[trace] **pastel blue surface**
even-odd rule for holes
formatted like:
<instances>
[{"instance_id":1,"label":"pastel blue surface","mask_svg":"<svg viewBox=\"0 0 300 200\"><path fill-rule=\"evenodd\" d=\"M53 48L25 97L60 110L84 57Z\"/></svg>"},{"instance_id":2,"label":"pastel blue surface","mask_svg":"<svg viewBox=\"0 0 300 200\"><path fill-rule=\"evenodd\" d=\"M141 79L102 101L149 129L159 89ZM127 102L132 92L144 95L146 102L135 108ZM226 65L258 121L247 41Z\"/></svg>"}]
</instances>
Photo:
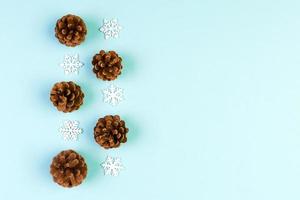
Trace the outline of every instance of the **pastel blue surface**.
<instances>
[{"instance_id":1,"label":"pastel blue surface","mask_svg":"<svg viewBox=\"0 0 300 200\"><path fill-rule=\"evenodd\" d=\"M197 0L107 1L88 0L82 1L37 1L32 0L22 1L1 1L0 14L0 56L1 60L0 75L1 160L0 199L74 199L107 199L111 200L130 199L156 200L173 199L230 200L265 200L300 199L300 77L300 33L300 2L295 0L256 0L248 1L226 0L201 1ZM126 100L116 107L103 103L101 90L110 84L96 79L91 70L91 57L101 49L115 50L124 58L124 71L115 84L125 89ZM65 189L54 184L48 170L52 157L62 150L73 148L84 156L88 165L88 176L83 184L73 189ZM107 114L120 114L126 121L129 127L128 142L116 150L103 150L93 140L93 129L98 118ZM49 92L54 82L72 80L81 86L86 95L85 102L79 111L69 114L60 113L49 103ZM88 33L85 43L75 48L68 48L58 43L53 31L57 18L69 13L77 14L86 21ZM78 142L66 142L59 137L58 128L65 119L79 120L84 131ZM119 39L106 41L98 30L104 18L118 18L123 28ZM79 75L66 76L59 65L64 55L78 53L85 64ZM126 169L117 177L104 176L100 164L107 155L121 157Z\"/></svg>"}]
</instances>

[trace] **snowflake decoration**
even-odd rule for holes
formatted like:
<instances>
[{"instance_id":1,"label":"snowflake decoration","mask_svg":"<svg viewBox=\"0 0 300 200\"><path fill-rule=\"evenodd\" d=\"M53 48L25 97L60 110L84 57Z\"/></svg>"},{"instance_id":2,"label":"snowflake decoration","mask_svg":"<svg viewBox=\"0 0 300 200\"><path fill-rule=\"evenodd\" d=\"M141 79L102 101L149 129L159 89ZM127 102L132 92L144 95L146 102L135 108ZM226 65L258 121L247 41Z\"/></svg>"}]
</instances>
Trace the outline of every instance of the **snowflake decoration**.
<instances>
[{"instance_id":1,"label":"snowflake decoration","mask_svg":"<svg viewBox=\"0 0 300 200\"><path fill-rule=\"evenodd\" d=\"M120 31L122 28L118 23L117 19L114 19L110 20L104 19L103 24L103 25L99 30L104 33L104 35L105 39L114 38L118 38L119 36Z\"/></svg>"},{"instance_id":2,"label":"snowflake decoration","mask_svg":"<svg viewBox=\"0 0 300 200\"><path fill-rule=\"evenodd\" d=\"M124 100L124 94L123 89L120 88L115 86L116 85L109 85L111 86L107 88L102 90L104 96L103 101L106 103L108 103L114 106L118 105L120 102Z\"/></svg>"},{"instance_id":3,"label":"snowflake decoration","mask_svg":"<svg viewBox=\"0 0 300 200\"><path fill-rule=\"evenodd\" d=\"M61 133L64 140L78 140L78 136L80 133L81 135L83 131L80 127L79 129L79 122L77 121L65 120L67 121L64 121L63 125L59 130L60 134Z\"/></svg>"},{"instance_id":4,"label":"snowflake decoration","mask_svg":"<svg viewBox=\"0 0 300 200\"><path fill-rule=\"evenodd\" d=\"M121 170L125 169L124 168L121 162L121 159L119 158L115 158L108 156L105 161L101 164L102 168L103 166L104 172L105 175L118 176Z\"/></svg>"},{"instance_id":5,"label":"snowflake decoration","mask_svg":"<svg viewBox=\"0 0 300 200\"><path fill-rule=\"evenodd\" d=\"M62 63L60 65L64 70L65 74L68 74L73 73L77 74L79 73L79 69L84 65L79 59L79 55L77 54L75 55L65 55L64 59Z\"/></svg>"}]
</instances>

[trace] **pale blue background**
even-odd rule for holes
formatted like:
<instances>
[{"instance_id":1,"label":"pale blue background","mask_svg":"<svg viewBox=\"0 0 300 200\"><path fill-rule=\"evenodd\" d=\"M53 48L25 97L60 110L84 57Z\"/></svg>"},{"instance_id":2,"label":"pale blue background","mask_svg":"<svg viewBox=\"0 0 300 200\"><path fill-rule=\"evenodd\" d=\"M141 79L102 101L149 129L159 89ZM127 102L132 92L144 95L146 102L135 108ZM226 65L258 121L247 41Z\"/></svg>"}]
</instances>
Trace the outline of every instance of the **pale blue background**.
<instances>
[{"instance_id":1,"label":"pale blue background","mask_svg":"<svg viewBox=\"0 0 300 200\"><path fill-rule=\"evenodd\" d=\"M130 199L157 200L172 199L231 200L300 199L300 67L300 3L296 0L251 0L247 1L229 0L200 1L196 0L180 1L176 0L128 1L121 0L103 1L96 0L74 1L32 1L1 0L0 17L0 59L0 90L1 130L0 199L107 199L111 200ZM115 83L126 90L126 100L115 108L103 103L101 90L109 84L96 79L91 70L91 58L100 49L115 50L124 58L124 72ZM53 183L48 170L52 157L62 150L74 148L86 158L89 169L88 177L81 186L73 189L64 189ZM103 150L93 141L93 128L98 118L107 114L120 114L126 121L130 129L127 143L117 150ZM71 79L81 85L86 95L85 104L76 112L67 115L56 111L49 101L49 92L54 82ZM59 44L54 36L53 28L57 19L67 13L77 14L86 21L88 29L86 41L77 48L69 48ZM78 142L65 142L59 137L58 128L65 119L79 120L84 131ZM59 65L65 53L78 53L85 64L79 75L65 76ZM105 40L98 30L104 17L109 18L117 17L124 28L118 40ZM100 164L107 155L120 156L126 168L119 177L104 176Z\"/></svg>"}]
</instances>

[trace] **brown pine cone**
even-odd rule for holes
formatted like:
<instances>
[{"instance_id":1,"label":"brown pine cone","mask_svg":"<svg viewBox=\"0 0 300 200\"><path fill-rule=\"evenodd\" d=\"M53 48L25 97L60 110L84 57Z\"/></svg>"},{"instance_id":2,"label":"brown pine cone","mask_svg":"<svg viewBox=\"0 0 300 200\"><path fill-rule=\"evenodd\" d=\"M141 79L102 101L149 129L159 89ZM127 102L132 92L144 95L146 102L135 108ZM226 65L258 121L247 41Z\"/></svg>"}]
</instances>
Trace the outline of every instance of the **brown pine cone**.
<instances>
[{"instance_id":1,"label":"brown pine cone","mask_svg":"<svg viewBox=\"0 0 300 200\"><path fill-rule=\"evenodd\" d=\"M79 16L68 14L68 15L61 17L63 18L58 19L56 24L55 31L55 35L58 39L60 43L64 44L64 45L73 47L78 45L84 41L85 40L85 36L87 32L86 26L84 22Z\"/></svg>"},{"instance_id":2,"label":"brown pine cone","mask_svg":"<svg viewBox=\"0 0 300 200\"><path fill-rule=\"evenodd\" d=\"M64 187L70 187L68 188L75 186L80 185L85 178L86 178L87 172L87 166L83 157L76 152L72 150L66 150L59 153L59 154L54 157L52 163L50 167L50 172L53 177L54 182Z\"/></svg>"},{"instance_id":3,"label":"brown pine cone","mask_svg":"<svg viewBox=\"0 0 300 200\"><path fill-rule=\"evenodd\" d=\"M94 137L96 142L100 145L106 149L119 147L121 143L125 143L127 140L126 133L127 135L128 129L125 125L125 122L117 115L111 116L113 115L108 115L103 118L100 118L97 123L95 128L94 129Z\"/></svg>"},{"instance_id":4,"label":"brown pine cone","mask_svg":"<svg viewBox=\"0 0 300 200\"><path fill-rule=\"evenodd\" d=\"M66 113L67 112L71 112L75 110L78 110L79 108L83 103L84 94L81 89L80 86L76 85L74 82L70 81L71 82L60 82L55 84L52 89L50 95L50 100L52 101L53 105L57 107L58 110Z\"/></svg>"},{"instance_id":5,"label":"brown pine cone","mask_svg":"<svg viewBox=\"0 0 300 200\"><path fill-rule=\"evenodd\" d=\"M106 52L103 50L101 50L98 54L94 55L92 62L93 68L93 72L96 74L97 78L101 78L100 79L109 81L114 80L121 74L122 67L123 67L121 63L122 62L122 58L118 56L118 54L114 51L110 51Z\"/></svg>"}]
</instances>

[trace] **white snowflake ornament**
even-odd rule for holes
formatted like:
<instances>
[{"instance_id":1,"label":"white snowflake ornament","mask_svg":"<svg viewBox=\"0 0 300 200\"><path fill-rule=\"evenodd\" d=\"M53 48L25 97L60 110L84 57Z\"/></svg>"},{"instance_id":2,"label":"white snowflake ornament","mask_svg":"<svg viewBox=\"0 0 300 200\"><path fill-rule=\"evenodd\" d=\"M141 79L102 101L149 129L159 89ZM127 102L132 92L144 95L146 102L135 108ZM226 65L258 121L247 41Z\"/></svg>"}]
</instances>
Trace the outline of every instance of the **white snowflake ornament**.
<instances>
[{"instance_id":1,"label":"white snowflake ornament","mask_svg":"<svg viewBox=\"0 0 300 200\"><path fill-rule=\"evenodd\" d=\"M99 30L104 33L104 35L105 39L116 38L120 37L119 36L119 34L122 28L118 23L117 19L114 19L110 20L104 19L103 24L103 25Z\"/></svg>"},{"instance_id":2,"label":"white snowflake ornament","mask_svg":"<svg viewBox=\"0 0 300 200\"><path fill-rule=\"evenodd\" d=\"M102 90L103 96L104 97L103 100L105 103L108 103L114 106L118 105L120 102L124 100L124 90L122 88L116 87L116 86L112 84L107 88Z\"/></svg>"},{"instance_id":3,"label":"white snowflake ornament","mask_svg":"<svg viewBox=\"0 0 300 200\"><path fill-rule=\"evenodd\" d=\"M64 140L78 140L78 137L81 133L82 135L83 130L80 128L79 127L79 122L77 121L68 120L64 121L63 125L59 130Z\"/></svg>"},{"instance_id":4,"label":"white snowflake ornament","mask_svg":"<svg viewBox=\"0 0 300 200\"><path fill-rule=\"evenodd\" d=\"M73 55L65 55L64 59L62 63L60 65L64 70L65 74L69 74L73 73L77 74L79 73L79 69L84 65L79 59L79 55L77 54Z\"/></svg>"},{"instance_id":5,"label":"white snowflake ornament","mask_svg":"<svg viewBox=\"0 0 300 200\"><path fill-rule=\"evenodd\" d=\"M125 169L124 168L121 162L121 159L119 158L115 158L108 156L105 161L101 164L102 168L103 166L104 172L105 175L118 176L121 170Z\"/></svg>"}]
</instances>

